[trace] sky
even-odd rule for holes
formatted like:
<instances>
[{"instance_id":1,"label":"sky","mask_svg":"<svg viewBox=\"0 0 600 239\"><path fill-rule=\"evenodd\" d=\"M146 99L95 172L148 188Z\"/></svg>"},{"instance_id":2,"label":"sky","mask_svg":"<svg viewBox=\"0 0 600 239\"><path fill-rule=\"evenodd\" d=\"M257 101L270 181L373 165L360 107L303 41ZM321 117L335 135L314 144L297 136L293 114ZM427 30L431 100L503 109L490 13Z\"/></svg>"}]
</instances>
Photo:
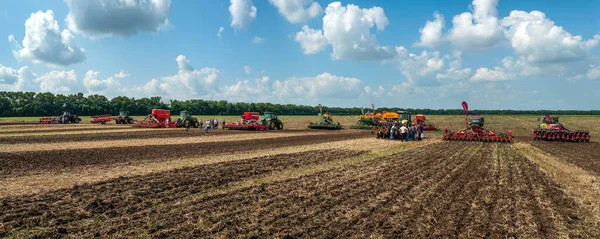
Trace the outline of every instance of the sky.
<instances>
[{"instance_id":1,"label":"sky","mask_svg":"<svg viewBox=\"0 0 600 239\"><path fill-rule=\"evenodd\" d=\"M18 1L0 1L0 43L0 91L32 91L36 92L102 94L110 98L121 95L138 98L160 96L167 100L203 99L254 102L352 107L390 107L413 108L459 108L462 101L477 109L561 109L598 110L600 95L600 4L587 0L452 0L387 1L365 0L330 1L296 0L22 0Z\"/></svg>"}]
</instances>

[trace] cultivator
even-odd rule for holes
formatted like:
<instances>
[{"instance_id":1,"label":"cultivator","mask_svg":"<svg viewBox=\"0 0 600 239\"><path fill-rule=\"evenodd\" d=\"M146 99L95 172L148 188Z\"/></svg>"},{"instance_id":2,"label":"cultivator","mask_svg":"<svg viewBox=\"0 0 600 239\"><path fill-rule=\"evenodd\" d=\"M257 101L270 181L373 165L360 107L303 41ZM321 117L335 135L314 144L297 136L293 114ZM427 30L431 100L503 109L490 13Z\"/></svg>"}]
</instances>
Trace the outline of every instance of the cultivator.
<instances>
[{"instance_id":1,"label":"cultivator","mask_svg":"<svg viewBox=\"0 0 600 239\"><path fill-rule=\"evenodd\" d=\"M448 129L444 129L443 140L458 141L466 141L489 142L500 142L511 143L513 139L512 130L509 130L505 133L496 133L487 129L483 128L484 122L484 118L479 115L468 115L468 107L467 103L463 101L462 103L465 114L465 120L466 128L455 132L453 132Z\"/></svg>"},{"instance_id":2,"label":"cultivator","mask_svg":"<svg viewBox=\"0 0 600 239\"><path fill-rule=\"evenodd\" d=\"M531 134L534 138L534 140L554 141L573 142L589 142L591 137L589 130L570 130L565 127L558 121L558 117L552 117L548 114L544 116L537 119L542 122Z\"/></svg>"},{"instance_id":3,"label":"cultivator","mask_svg":"<svg viewBox=\"0 0 600 239\"><path fill-rule=\"evenodd\" d=\"M176 121L172 121L170 118L170 110L154 109L153 109L151 113L142 120L133 125L134 127L151 128L175 128L178 126L177 125Z\"/></svg>"},{"instance_id":4,"label":"cultivator","mask_svg":"<svg viewBox=\"0 0 600 239\"><path fill-rule=\"evenodd\" d=\"M102 115L97 115L91 116L91 123L96 123L105 124L108 122L115 120L116 118L109 114L106 114Z\"/></svg>"},{"instance_id":5,"label":"cultivator","mask_svg":"<svg viewBox=\"0 0 600 239\"><path fill-rule=\"evenodd\" d=\"M373 127L378 126L380 121L379 118L376 117L374 104L371 104L373 112L367 111L369 112L365 113L363 108L361 108L361 114L359 119L355 125L351 125L350 129L373 129Z\"/></svg>"},{"instance_id":6,"label":"cultivator","mask_svg":"<svg viewBox=\"0 0 600 239\"><path fill-rule=\"evenodd\" d=\"M427 120L425 116L421 114L417 114L415 117L415 121L423 127L423 131L435 131L439 130L437 126L429 121Z\"/></svg>"},{"instance_id":7,"label":"cultivator","mask_svg":"<svg viewBox=\"0 0 600 239\"><path fill-rule=\"evenodd\" d=\"M240 122L228 122L223 125L223 129L238 130L265 130L269 129L269 125L263 125L261 121L259 121L259 113L257 112L244 112L240 117Z\"/></svg>"}]
</instances>

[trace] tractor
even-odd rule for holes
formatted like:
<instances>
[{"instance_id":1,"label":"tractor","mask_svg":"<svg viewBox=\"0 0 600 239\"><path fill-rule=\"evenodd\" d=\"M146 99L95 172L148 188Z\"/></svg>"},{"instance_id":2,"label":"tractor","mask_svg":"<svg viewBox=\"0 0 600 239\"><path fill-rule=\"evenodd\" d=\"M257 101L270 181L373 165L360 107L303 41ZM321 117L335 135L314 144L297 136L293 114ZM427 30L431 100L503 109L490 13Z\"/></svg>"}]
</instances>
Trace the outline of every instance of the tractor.
<instances>
[{"instance_id":1,"label":"tractor","mask_svg":"<svg viewBox=\"0 0 600 239\"><path fill-rule=\"evenodd\" d=\"M189 123L189 127L198 128L199 126L199 122L197 118L190 115L190 113L186 111L181 111L180 113L180 117L176 120L177 127L183 127L187 128Z\"/></svg>"},{"instance_id":2,"label":"tractor","mask_svg":"<svg viewBox=\"0 0 600 239\"><path fill-rule=\"evenodd\" d=\"M542 122L531 134L534 138L534 140L555 141L578 142L589 142L591 137L589 130L570 130L566 128L563 124L559 122L559 117L552 117L548 114L537 119Z\"/></svg>"},{"instance_id":3,"label":"tractor","mask_svg":"<svg viewBox=\"0 0 600 239\"><path fill-rule=\"evenodd\" d=\"M40 118L39 122L43 124L61 124L74 123L78 123L82 120L78 116L74 114L69 110L65 110L62 115L54 117L50 117Z\"/></svg>"},{"instance_id":4,"label":"tractor","mask_svg":"<svg viewBox=\"0 0 600 239\"><path fill-rule=\"evenodd\" d=\"M134 119L133 118L129 116L127 111L120 111L119 115L117 116L115 120L116 120L116 124L132 124L134 123Z\"/></svg>"},{"instance_id":5,"label":"tractor","mask_svg":"<svg viewBox=\"0 0 600 239\"><path fill-rule=\"evenodd\" d=\"M338 130L343 128L339 122L334 122L331 116L331 114L327 113L323 114L322 111L322 107L320 103L319 105L320 111L319 116L322 116L321 117L320 121L316 122L309 122L308 127L308 128L313 129L331 129Z\"/></svg>"},{"instance_id":6,"label":"tractor","mask_svg":"<svg viewBox=\"0 0 600 239\"><path fill-rule=\"evenodd\" d=\"M268 126L269 128L268 127L269 130L278 129L283 129L283 123L278 119L278 115L276 113L270 112L264 112L262 121L261 122L262 125L264 126Z\"/></svg>"},{"instance_id":7,"label":"tractor","mask_svg":"<svg viewBox=\"0 0 600 239\"><path fill-rule=\"evenodd\" d=\"M376 118L374 104L371 104L373 112L367 111L369 112L365 113L363 108L361 108L361 113L360 118L357 122L356 124L351 126L351 129L371 129L379 124L379 118Z\"/></svg>"}]
</instances>

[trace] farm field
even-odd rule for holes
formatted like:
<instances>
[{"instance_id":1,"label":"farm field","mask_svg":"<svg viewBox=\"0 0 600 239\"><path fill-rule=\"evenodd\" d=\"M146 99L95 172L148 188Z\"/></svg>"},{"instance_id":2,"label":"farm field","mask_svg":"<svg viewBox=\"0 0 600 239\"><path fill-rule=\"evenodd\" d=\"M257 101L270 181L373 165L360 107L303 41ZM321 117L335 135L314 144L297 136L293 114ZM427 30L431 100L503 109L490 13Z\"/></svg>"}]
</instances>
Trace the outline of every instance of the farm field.
<instances>
[{"instance_id":1,"label":"farm field","mask_svg":"<svg viewBox=\"0 0 600 239\"><path fill-rule=\"evenodd\" d=\"M143 129L111 123L104 125L89 124L89 118L76 125L43 125L28 123L26 119L0 119L0 238L60 237L77 238L101 237L106 238L211 238L252 237L261 238L302 237L306 238L423 237L443 237L600 238L600 153L598 137L600 117L561 116L561 122L568 128L589 128L592 132L592 142L574 143L533 141L528 133L538 124L536 116L486 115L486 128L497 131L512 129L516 140L512 144L442 141L441 137L443 128L456 130L464 128L464 116L428 116L442 131L426 133L426 139L418 142L405 142L377 139L366 130L349 129L358 116L333 116L347 129L336 131L306 129L306 121L317 121L317 116L279 116L285 125L284 130L254 132L215 129L207 133L200 129ZM197 116L202 119L235 120L240 116Z\"/></svg>"}]
</instances>

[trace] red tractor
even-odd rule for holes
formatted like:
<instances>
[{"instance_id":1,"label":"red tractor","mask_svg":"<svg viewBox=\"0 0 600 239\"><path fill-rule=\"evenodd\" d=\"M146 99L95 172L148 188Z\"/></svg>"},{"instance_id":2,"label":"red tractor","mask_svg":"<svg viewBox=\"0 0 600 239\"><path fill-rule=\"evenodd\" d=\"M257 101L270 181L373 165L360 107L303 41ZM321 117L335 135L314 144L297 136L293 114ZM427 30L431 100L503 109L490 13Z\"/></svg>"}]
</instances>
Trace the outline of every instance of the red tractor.
<instances>
[{"instance_id":1,"label":"red tractor","mask_svg":"<svg viewBox=\"0 0 600 239\"><path fill-rule=\"evenodd\" d=\"M177 124L175 120L171 120L170 115L171 117L170 110L156 109L152 109L152 112L141 121L138 121L135 125L134 123L134 127L155 128L177 128Z\"/></svg>"},{"instance_id":2,"label":"red tractor","mask_svg":"<svg viewBox=\"0 0 600 239\"><path fill-rule=\"evenodd\" d=\"M468 104L463 101L462 104L465 114L465 120L466 128L452 133L449 129L444 129L443 140L464 141L492 142L504 142L511 143L513 139L512 130L509 130L505 133L496 133L487 129L483 128L484 122L484 118L479 115L468 115Z\"/></svg>"},{"instance_id":3,"label":"red tractor","mask_svg":"<svg viewBox=\"0 0 600 239\"><path fill-rule=\"evenodd\" d=\"M589 142L591 137L589 130L570 130L565 127L562 123L559 123L558 117L551 117L548 113L543 117L538 118L538 121L543 121L531 134L534 138L534 140L556 141L575 142Z\"/></svg>"},{"instance_id":4,"label":"red tractor","mask_svg":"<svg viewBox=\"0 0 600 239\"><path fill-rule=\"evenodd\" d=\"M82 120L77 115L73 114L70 110L65 110L62 115L53 117L48 117L40 118L39 121L42 124L63 124L74 123L78 123Z\"/></svg>"}]
</instances>

